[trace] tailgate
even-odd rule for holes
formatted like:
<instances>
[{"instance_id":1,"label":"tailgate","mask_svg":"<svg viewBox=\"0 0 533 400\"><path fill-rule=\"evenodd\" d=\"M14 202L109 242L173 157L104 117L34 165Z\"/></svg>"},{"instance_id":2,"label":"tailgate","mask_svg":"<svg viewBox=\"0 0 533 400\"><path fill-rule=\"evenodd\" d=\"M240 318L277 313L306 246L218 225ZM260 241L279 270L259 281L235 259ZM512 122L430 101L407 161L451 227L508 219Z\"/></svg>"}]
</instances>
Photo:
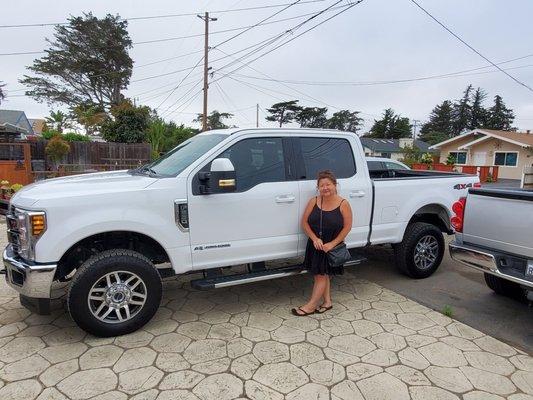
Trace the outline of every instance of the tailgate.
<instances>
[{"instance_id":1,"label":"tailgate","mask_svg":"<svg viewBox=\"0 0 533 400\"><path fill-rule=\"evenodd\" d=\"M464 242L500 251L524 256L528 258L533 258L533 192L516 190L477 189L471 190L467 198L464 220L463 237Z\"/></svg>"}]
</instances>

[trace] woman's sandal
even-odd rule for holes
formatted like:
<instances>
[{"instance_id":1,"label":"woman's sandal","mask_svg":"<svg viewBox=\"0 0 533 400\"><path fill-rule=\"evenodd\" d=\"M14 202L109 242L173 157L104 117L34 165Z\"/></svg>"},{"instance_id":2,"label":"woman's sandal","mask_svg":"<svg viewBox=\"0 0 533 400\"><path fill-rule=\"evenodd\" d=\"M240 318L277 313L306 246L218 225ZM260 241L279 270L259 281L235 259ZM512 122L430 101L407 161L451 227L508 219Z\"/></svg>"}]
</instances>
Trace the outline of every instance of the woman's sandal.
<instances>
[{"instance_id":1,"label":"woman's sandal","mask_svg":"<svg viewBox=\"0 0 533 400\"><path fill-rule=\"evenodd\" d=\"M292 308L291 312L292 312L293 315L298 316L307 316L315 313L316 311L307 312L300 307L296 308ZM300 311L301 313L297 312Z\"/></svg>"},{"instance_id":2,"label":"woman's sandal","mask_svg":"<svg viewBox=\"0 0 533 400\"><path fill-rule=\"evenodd\" d=\"M324 306L320 306L315 312L320 314L323 313L324 313L332 309L333 307L333 305L332 305L328 307Z\"/></svg>"}]
</instances>

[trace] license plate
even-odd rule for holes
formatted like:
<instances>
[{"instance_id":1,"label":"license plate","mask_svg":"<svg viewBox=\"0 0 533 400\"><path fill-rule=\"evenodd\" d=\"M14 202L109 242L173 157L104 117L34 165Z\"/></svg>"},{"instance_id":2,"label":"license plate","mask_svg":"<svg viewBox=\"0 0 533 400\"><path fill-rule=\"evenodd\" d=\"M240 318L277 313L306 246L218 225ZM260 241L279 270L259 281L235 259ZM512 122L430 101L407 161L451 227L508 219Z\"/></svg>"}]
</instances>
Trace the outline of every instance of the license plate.
<instances>
[{"instance_id":1,"label":"license plate","mask_svg":"<svg viewBox=\"0 0 533 400\"><path fill-rule=\"evenodd\" d=\"M527 263L525 274L526 278L533 279L533 260L528 260L528 265Z\"/></svg>"}]
</instances>

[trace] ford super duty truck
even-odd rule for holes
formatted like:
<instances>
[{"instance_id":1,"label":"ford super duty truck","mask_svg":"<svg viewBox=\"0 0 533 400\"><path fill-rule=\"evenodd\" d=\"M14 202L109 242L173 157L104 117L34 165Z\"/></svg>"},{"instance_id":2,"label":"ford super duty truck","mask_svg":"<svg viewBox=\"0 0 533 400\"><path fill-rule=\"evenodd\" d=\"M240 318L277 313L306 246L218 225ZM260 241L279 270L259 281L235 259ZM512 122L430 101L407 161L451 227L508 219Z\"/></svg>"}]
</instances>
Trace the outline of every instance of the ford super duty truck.
<instances>
[{"instance_id":1,"label":"ford super duty truck","mask_svg":"<svg viewBox=\"0 0 533 400\"><path fill-rule=\"evenodd\" d=\"M426 278L439 267L445 248L443 233L453 233L450 221L452 204L470 188L479 184L478 176L430 171L397 171L394 177L371 179L360 140L354 133L311 129L227 129L202 133L184 142L159 159L139 169L88 174L47 180L27 186L12 198L7 217L9 244L3 254L7 283L20 293L21 304L41 313L49 312L52 282L68 281L67 305L72 318L82 329L99 336L118 335L134 331L149 321L158 308L162 294L162 277L203 272L204 276L191 282L195 288L207 289L288 276L302 273L301 264L274 269L265 266L266 261L299 257L304 254L307 238L301 227L301 216L309 199L316 195L317 171L328 169L337 174L339 194L350 202L354 215L352 228L345 241L349 249L378 244L393 244L398 268L413 278ZM228 275L225 266L248 265L247 273Z\"/></svg>"},{"instance_id":2,"label":"ford super duty truck","mask_svg":"<svg viewBox=\"0 0 533 400\"><path fill-rule=\"evenodd\" d=\"M466 197L461 199L452 207L455 214L452 218L452 222L456 231L455 241L449 244L449 248L452 258L468 267L482 271L487 285L494 291L499 294L520 298L528 297L529 301L533 301L533 191L517 189L471 189Z\"/></svg>"}]
</instances>

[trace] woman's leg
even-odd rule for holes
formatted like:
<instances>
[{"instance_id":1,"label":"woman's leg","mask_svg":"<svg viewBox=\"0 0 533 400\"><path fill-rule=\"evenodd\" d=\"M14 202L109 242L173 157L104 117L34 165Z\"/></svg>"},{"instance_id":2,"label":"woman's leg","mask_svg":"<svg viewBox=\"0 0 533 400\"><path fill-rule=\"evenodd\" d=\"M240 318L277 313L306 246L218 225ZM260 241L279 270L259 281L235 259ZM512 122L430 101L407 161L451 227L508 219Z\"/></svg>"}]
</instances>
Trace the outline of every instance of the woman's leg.
<instances>
[{"instance_id":1,"label":"woman's leg","mask_svg":"<svg viewBox=\"0 0 533 400\"><path fill-rule=\"evenodd\" d=\"M331 287L330 282L331 284L330 276L328 275L326 275L327 279L327 282L325 290L323 296L323 303L320 305L324 307L329 307L332 305L331 292Z\"/></svg>"},{"instance_id":2,"label":"woman's leg","mask_svg":"<svg viewBox=\"0 0 533 400\"><path fill-rule=\"evenodd\" d=\"M327 286L327 282L329 278L327 275L314 275L314 282L312 294L310 300L306 304L301 307L301 309L308 313L314 311L318 306L325 292Z\"/></svg>"}]
</instances>

